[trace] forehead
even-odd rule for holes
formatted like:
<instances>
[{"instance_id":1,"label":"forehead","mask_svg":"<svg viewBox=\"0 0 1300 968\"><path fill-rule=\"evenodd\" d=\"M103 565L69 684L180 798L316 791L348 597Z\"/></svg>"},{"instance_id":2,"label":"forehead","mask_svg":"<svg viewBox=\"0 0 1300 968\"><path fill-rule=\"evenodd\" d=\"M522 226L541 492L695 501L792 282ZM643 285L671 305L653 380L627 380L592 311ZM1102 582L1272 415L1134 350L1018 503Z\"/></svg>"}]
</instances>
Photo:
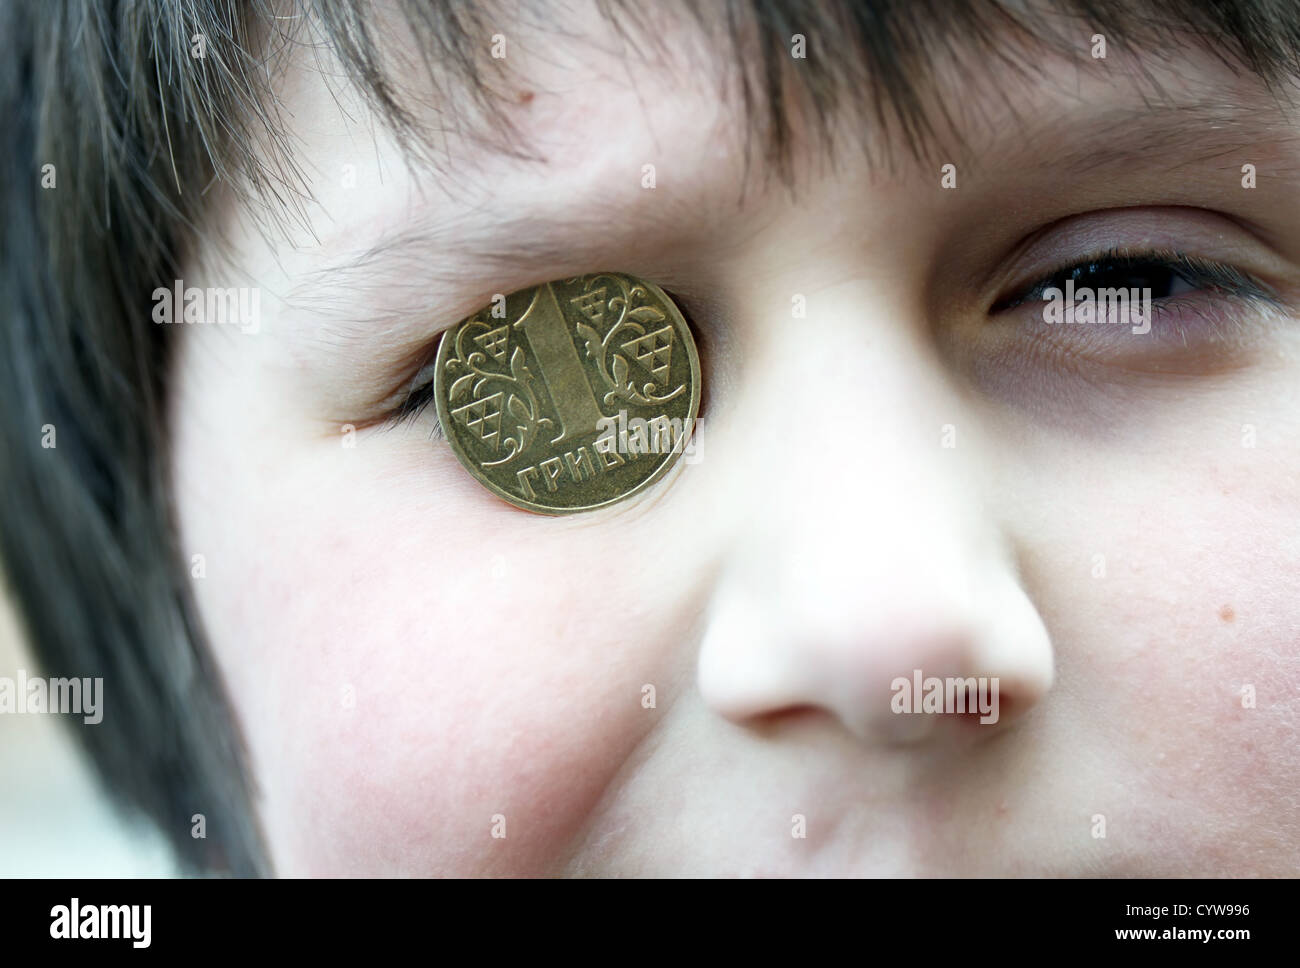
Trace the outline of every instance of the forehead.
<instances>
[{"instance_id":1,"label":"forehead","mask_svg":"<svg viewBox=\"0 0 1300 968\"><path fill-rule=\"evenodd\" d=\"M1155 50L1138 57L1117 43L1099 60L1082 33L1073 47L1037 42L1010 28L967 47L949 45L910 63L915 107L929 119L930 137L918 143L889 106L899 87L855 67L817 65L816 58L853 58L853 48L810 37L805 59L782 46L768 62L752 30L699 23L658 5L634 26L582 4L526 18L482 19L464 57L424 69L437 52L390 12L376 21L375 45L408 127L390 125L321 44L299 48L280 80L280 104L311 193L294 247L277 253L289 277L287 302L312 324L335 304L354 317L360 304L387 319L409 316L426 331L430 314L449 320L474 311L499 292L598 267L618 266L673 285L679 262L704 248L719 260L752 241L773 218L774 196L823 228L848 232L871 215L876 236L883 239L971 201L936 191L943 163L959 166L963 187L996 181L1006 204L1026 204L1067 184L1082 205L1107 203L1104 175L1164 175L1207 160L1227 170L1243 145L1257 158L1284 161L1275 148L1295 127L1255 75L1233 70L1208 50L1186 45L1174 61ZM771 150L774 137L790 147L792 177L783 181ZM834 112L816 98L832 75L843 88ZM797 193L815 179L821 182L818 207ZM1087 173L1097 189L1076 188L1072 173ZM781 109L779 118L766 109L768 94ZM990 44L1005 56L980 56Z\"/></svg>"},{"instance_id":2,"label":"forehead","mask_svg":"<svg viewBox=\"0 0 1300 968\"><path fill-rule=\"evenodd\" d=\"M510 224L522 199L565 213L568 222L602 222L604 205L641 206L645 232L688 212L694 221L711 219L770 188L775 166L789 152L793 167L805 173L866 159L873 170L893 174L933 170L941 163L1001 165L1012 148L1031 158L1087 164L1115 144L1152 159L1176 127L1185 145L1210 135L1220 147L1253 139L1245 114L1275 128L1286 123L1256 76L1234 70L1189 39L1175 57L1157 47L1137 54L1124 37L1114 37L1107 58L1096 59L1088 37L1036 39L1009 24L968 44L947 40L937 30L933 50L915 38L886 73L853 41L814 31L803 46L762 44L751 26L700 22L666 4L632 18L602 13L594 4L574 4L514 18L480 16L473 32L437 51L390 8L373 24L379 74L392 80L384 95L397 105L404 123L397 135L358 88L338 80L346 73L321 46L300 50L279 89L298 154L326 196L341 170L377 168L387 189L415 176L432 203L477 209L496 222ZM357 225L339 232L354 244Z\"/></svg>"},{"instance_id":3,"label":"forehead","mask_svg":"<svg viewBox=\"0 0 1300 968\"><path fill-rule=\"evenodd\" d=\"M390 17L376 37L386 71L401 73L394 94L411 124L406 131L394 131L357 87L328 80L333 70L303 56L285 79L283 102L294 121L297 154L315 174L313 193L326 211L346 210L364 194L371 231L362 231L352 218L332 232L328 224L316 227L325 249L351 251L362 238L377 243L400 225L426 237L436 229L418 216L435 210L442 222L450 211L475 212L477 225L514 226L518 238L553 220L600 227L612 207L637 209L643 231L653 233L657 222L677 218L672 206L689 186L699 187L688 206L698 213L734 203L746 176L747 127L726 95L717 57L701 56L707 42L699 28L679 18L665 18L656 29L653 45L630 39L593 7L582 5L552 15L545 24L507 24L475 38L472 66L421 71L420 38ZM463 245L475 245L471 225L456 228ZM345 185L351 172L364 185ZM654 182L655 194L642 186Z\"/></svg>"}]
</instances>

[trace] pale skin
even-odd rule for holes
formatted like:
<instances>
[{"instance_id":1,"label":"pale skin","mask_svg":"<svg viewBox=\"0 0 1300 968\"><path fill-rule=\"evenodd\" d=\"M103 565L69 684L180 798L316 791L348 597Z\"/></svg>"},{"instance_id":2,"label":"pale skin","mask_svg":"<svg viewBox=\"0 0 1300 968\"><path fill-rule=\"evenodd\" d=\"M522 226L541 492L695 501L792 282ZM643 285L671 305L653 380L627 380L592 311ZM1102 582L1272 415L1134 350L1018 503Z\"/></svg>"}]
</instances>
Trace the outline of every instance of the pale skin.
<instances>
[{"instance_id":1,"label":"pale skin","mask_svg":"<svg viewBox=\"0 0 1300 968\"><path fill-rule=\"evenodd\" d=\"M798 196L755 181L742 199L741 123L731 103L684 70L628 71L596 17L581 23L591 47L512 35L508 64L522 97L506 109L541 160L521 161L461 142L448 172L413 166L356 98L332 96L309 59L281 84L311 192L310 227L269 247L249 213L229 204L217 216L232 259L199 252L186 285L262 287L261 328L177 326L174 481L183 551L207 561L195 595L250 752L260 820L279 874L524 874L1293 875L1300 858L1295 799L1300 768L1300 398L1300 196L1293 122L1254 103L1259 88L1206 56L1147 66L1180 112L1161 143L1128 71L1089 59L1042 68L1051 81L950 94L970 152L917 160L893 145L894 170L872 166L846 142L833 168L803 143ZM632 273L677 294L695 323L705 388L700 460L615 508L558 519L517 510L482 489L432 433L432 409L412 424L364 427L402 360L499 292L602 269ZM999 299L1109 248L1175 247L1266 281L1282 307L1269 311L1197 288L1145 336L1047 331L1032 304L994 314ZM914 671L1000 678L1000 721L891 714L889 682ZM435 235L423 248L376 258L347 276L321 271L417 226ZM942 188L940 165L957 164L957 188ZM1242 188L1244 163L1258 167L1258 187Z\"/></svg>"}]
</instances>

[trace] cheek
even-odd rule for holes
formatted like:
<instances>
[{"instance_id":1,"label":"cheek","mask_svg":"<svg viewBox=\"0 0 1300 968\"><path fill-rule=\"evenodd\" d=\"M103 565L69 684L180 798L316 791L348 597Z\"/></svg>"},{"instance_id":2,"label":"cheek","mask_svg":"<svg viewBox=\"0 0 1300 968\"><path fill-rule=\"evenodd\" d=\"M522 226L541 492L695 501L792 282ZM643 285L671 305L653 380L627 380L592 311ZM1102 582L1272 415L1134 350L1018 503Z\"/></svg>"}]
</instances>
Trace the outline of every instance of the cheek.
<instances>
[{"instance_id":1,"label":"cheek","mask_svg":"<svg viewBox=\"0 0 1300 968\"><path fill-rule=\"evenodd\" d=\"M679 602L691 596L690 572L674 564L640 518L622 518L617 529L517 512L486 495L426 443L405 467L361 442L356 453L282 461L273 477L182 498L185 538L219 563L199 585L200 606L248 740L262 797L262 817L279 873L469 873L554 871L615 773L662 713L641 703L644 683L663 687L675 677L676 651L690 636ZM190 454L206 466L228 466L236 455ZM646 574L662 576L650 589Z\"/></svg>"},{"instance_id":2,"label":"cheek","mask_svg":"<svg viewBox=\"0 0 1300 968\"><path fill-rule=\"evenodd\" d=\"M1300 567L1294 528L1278 524L1300 520L1300 497L1283 484L1292 478L1280 468L1241 467L1187 459L1174 476L1125 483L1075 500L1072 525L1040 528L1057 539L1035 570L1050 577L1039 595L1058 651L1058 696L1083 735L1095 735L1107 778L1087 791L1087 801L1109 817L1112 846L1162 845L1176 874L1259 869L1259 856L1294 859L1294 831L1282 843L1275 840L1291 811L1299 762L1297 686L1300 678ZM1105 555L1105 577L1096 574L1097 554Z\"/></svg>"}]
</instances>

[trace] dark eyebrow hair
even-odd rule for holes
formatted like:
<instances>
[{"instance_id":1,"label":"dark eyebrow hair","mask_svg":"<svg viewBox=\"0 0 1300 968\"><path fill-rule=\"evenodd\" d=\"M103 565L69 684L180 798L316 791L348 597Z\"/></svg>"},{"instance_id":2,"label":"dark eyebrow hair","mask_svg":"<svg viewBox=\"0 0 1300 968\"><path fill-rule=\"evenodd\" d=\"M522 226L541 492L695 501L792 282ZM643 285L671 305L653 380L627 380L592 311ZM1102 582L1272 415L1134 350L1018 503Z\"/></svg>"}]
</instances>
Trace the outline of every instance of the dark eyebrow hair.
<instances>
[{"instance_id":1,"label":"dark eyebrow hair","mask_svg":"<svg viewBox=\"0 0 1300 968\"><path fill-rule=\"evenodd\" d=\"M1083 120L1076 116L1024 119L1025 155L1031 155L1037 142L1045 141L1062 146L1054 166L1077 175L1139 161L1145 168L1179 169L1225 158L1247 155L1267 145L1293 146L1300 141L1300 130L1284 113L1280 104L1263 91L1184 100L1172 96L1159 102L1147 100L1141 105L1111 106L1094 118ZM1294 177L1299 159L1274 172Z\"/></svg>"}]
</instances>

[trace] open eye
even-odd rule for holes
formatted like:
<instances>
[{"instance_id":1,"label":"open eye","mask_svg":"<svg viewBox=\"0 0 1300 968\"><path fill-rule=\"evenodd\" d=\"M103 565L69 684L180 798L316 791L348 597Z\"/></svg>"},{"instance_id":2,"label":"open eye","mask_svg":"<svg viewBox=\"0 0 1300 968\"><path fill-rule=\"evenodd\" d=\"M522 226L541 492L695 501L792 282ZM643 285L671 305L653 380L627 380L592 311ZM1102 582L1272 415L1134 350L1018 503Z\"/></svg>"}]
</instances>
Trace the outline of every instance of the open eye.
<instances>
[{"instance_id":1,"label":"open eye","mask_svg":"<svg viewBox=\"0 0 1300 968\"><path fill-rule=\"evenodd\" d=\"M1089 259L1064 267L994 303L991 313L1005 312L1026 303L1044 299L1050 289L1063 290L1070 281L1076 288L1140 290L1149 290L1152 300L1170 299L1207 290L1217 295L1270 302L1277 298L1268 287L1235 267L1172 250L1152 250L1144 252L1113 249Z\"/></svg>"}]
</instances>

